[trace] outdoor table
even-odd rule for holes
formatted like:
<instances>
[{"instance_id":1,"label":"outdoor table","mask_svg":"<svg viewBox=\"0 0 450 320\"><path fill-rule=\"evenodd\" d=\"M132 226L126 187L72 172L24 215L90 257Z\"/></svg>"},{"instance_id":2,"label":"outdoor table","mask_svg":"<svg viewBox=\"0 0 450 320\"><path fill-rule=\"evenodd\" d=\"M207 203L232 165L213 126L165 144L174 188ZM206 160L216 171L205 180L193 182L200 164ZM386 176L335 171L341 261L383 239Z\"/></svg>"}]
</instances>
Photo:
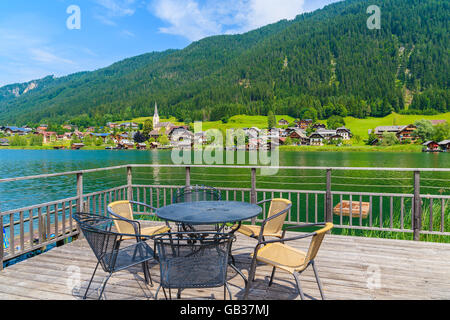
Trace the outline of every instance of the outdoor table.
<instances>
[{"instance_id":1,"label":"outdoor table","mask_svg":"<svg viewBox=\"0 0 450 320\"><path fill-rule=\"evenodd\" d=\"M165 220L192 226L199 225L222 225L221 230L228 223L236 223L240 226L241 222L258 216L262 211L261 207L257 205L245 202L231 201L196 201L192 202L186 202L173 204L156 209L156 216L164 220Z\"/></svg>"},{"instance_id":2,"label":"outdoor table","mask_svg":"<svg viewBox=\"0 0 450 320\"><path fill-rule=\"evenodd\" d=\"M234 233L240 226L243 221L256 217L262 212L262 208L258 205L245 202L231 201L197 201L193 202L187 202L172 204L156 209L156 216L161 219L192 226L195 231L195 225L221 225L218 232L224 228L227 223L238 223L238 228L232 228L230 233ZM247 282L246 278L239 269L236 268L234 259L230 252L231 259L230 266Z\"/></svg>"}]
</instances>

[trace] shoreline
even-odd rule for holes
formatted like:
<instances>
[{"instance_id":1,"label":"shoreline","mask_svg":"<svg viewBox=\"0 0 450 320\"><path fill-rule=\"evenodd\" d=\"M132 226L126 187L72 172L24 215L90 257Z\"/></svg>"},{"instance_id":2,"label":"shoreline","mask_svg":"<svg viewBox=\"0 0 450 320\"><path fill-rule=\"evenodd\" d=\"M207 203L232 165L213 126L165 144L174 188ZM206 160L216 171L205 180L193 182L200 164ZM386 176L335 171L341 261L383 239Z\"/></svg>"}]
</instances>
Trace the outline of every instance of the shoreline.
<instances>
[{"instance_id":1,"label":"shoreline","mask_svg":"<svg viewBox=\"0 0 450 320\"><path fill-rule=\"evenodd\" d=\"M391 153L395 152L414 153L422 153L422 145L405 145L383 146L369 146L359 145L357 146L282 146L279 147L279 151L298 152L382 152ZM0 150L69 150L73 149L55 149L51 146L7 146L3 147L0 147ZM96 146L87 146L79 150L96 151L101 150L114 151L116 150L111 150L105 149L105 146L98 147ZM166 149L153 149L141 150L133 149L129 150L123 149L125 151L141 151L168 150Z\"/></svg>"}]
</instances>

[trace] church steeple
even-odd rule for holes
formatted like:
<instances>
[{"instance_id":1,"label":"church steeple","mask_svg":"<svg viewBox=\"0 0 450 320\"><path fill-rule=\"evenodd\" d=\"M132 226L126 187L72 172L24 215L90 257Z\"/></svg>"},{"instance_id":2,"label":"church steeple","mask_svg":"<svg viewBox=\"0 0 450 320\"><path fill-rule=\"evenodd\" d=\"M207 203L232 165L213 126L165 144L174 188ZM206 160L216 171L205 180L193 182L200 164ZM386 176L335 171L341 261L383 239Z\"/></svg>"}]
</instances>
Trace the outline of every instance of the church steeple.
<instances>
[{"instance_id":1,"label":"church steeple","mask_svg":"<svg viewBox=\"0 0 450 320\"><path fill-rule=\"evenodd\" d=\"M155 101L155 109L153 119L153 128L156 129L156 128L159 123L159 118L157 106L157 104Z\"/></svg>"}]
</instances>

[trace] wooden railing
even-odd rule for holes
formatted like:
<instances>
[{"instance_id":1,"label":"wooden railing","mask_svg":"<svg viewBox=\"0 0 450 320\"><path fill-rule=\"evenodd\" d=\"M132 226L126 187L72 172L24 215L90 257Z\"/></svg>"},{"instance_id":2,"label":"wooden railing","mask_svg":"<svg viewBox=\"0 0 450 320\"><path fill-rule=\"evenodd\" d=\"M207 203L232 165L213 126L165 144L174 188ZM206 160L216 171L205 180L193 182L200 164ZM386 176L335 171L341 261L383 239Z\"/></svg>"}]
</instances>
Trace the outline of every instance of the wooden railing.
<instances>
[{"instance_id":1,"label":"wooden railing","mask_svg":"<svg viewBox=\"0 0 450 320\"><path fill-rule=\"evenodd\" d=\"M0 269L4 262L40 249L44 249L50 245L62 245L67 239L79 236L79 232L72 216L74 212L83 211L106 215L106 207L108 203L118 200L131 199L149 204L157 208L172 203L177 190L194 182L192 175L194 170L205 168L249 170L248 188L226 187L212 183L221 193L223 200L244 201L254 203L266 199L277 197L290 199L293 204L285 224L295 224L303 222L334 222L336 228L340 229L366 231L411 233L414 240L419 240L421 234L449 236L450 214L449 210L450 196L439 194L421 194L420 172L438 172L449 173L450 169L371 168L313 167L280 167L279 170L322 170L324 174L323 190L304 190L290 189L285 186L274 189L258 188L257 170L261 168L252 166L160 165L126 165L113 167L23 177L0 179L0 183L64 176L76 176L76 196L46 203L0 212L0 226L5 229L6 234L0 233L0 239L3 244L5 234L9 242L8 247L0 246ZM392 171L410 173L413 184L411 193L386 193L333 190L332 173L351 170L370 171ZM184 168L185 174L184 183L168 185L132 183L140 178L132 175L135 168L163 168L176 169ZM117 170L126 169L126 184L90 193L84 193L84 176L89 173ZM249 223L261 222L267 215L269 206L265 204L261 215ZM135 211L142 215L154 215L154 212L148 212L138 206Z\"/></svg>"}]
</instances>

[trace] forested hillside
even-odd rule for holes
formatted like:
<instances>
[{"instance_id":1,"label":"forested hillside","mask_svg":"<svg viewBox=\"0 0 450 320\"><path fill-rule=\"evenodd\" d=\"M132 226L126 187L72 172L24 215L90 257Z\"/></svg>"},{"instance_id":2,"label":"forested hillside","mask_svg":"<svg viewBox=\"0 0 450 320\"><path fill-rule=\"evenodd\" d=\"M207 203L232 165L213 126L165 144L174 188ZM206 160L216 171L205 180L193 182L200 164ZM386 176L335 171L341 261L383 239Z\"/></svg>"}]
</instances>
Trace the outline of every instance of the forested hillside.
<instances>
[{"instance_id":1,"label":"forested hillside","mask_svg":"<svg viewBox=\"0 0 450 320\"><path fill-rule=\"evenodd\" d=\"M445 0L389 0L379 1L382 17L380 30L368 30L366 22L369 16L365 11L374 1L349 0L330 5L321 10L301 15L291 21L283 21L243 34L210 37L193 43L182 50L170 50L159 53L151 53L121 61L109 67L92 72L84 72L60 78L48 78L44 84L19 95L3 94L5 87L0 89L0 122L19 124L43 122L70 122L81 125L102 124L106 122L152 115L154 102L157 100L161 116L175 116L181 121L216 120L237 114L266 115L270 109L276 114L285 114L293 117L326 118L335 114L360 118L371 116L384 116L393 111L408 113L445 112L449 110L449 29L450 3ZM414 96L408 110L403 110L410 95Z\"/></svg>"}]
</instances>

